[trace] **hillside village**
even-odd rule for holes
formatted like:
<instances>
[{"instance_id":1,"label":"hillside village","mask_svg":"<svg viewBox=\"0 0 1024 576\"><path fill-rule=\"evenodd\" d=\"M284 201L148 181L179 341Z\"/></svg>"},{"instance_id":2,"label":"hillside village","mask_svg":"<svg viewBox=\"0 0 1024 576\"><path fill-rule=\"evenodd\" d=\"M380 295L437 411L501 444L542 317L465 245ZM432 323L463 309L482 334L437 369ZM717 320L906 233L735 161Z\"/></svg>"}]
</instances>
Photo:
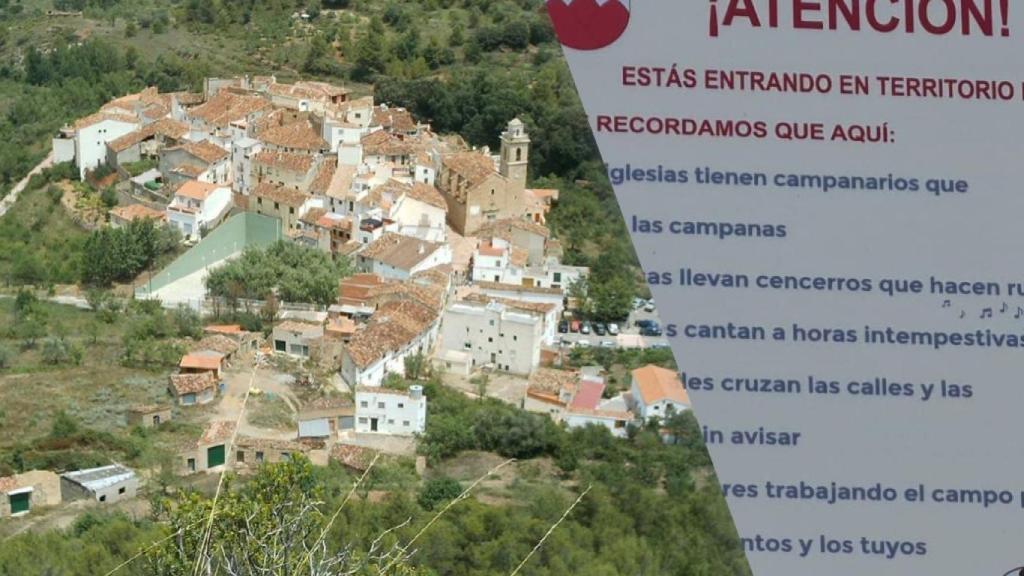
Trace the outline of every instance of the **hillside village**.
<instances>
[{"instance_id":1,"label":"hillside village","mask_svg":"<svg viewBox=\"0 0 1024 576\"><path fill-rule=\"evenodd\" d=\"M123 201L109 212L106 225L116 228L147 219L177 231L186 250L178 261L135 285L135 298L159 300L166 308L188 307L203 315L225 304L205 284L209 274L254 246L231 230L270 225L273 238L315 250L352 266L331 304L279 301L272 328L260 333L236 324L208 323L168 378L166 401L131 407L133 425L155 429L192 412L201 413L203 433L179 445L175 469L184 478L229 468L240 473L302 453L321 466L332 460L361 471L377 452L415 456L417 439L426 431L431 400L418 380L427 372L443 375L444 384L471 396L491 396L573 428L598 424L618 436L689 408L689 400L676 372L652 365L635 368L615 387L600 366L570 367L565 359L572 348L665 348L652 302L636 301L634 313L620 325L589 322L577 309L578 288L588 276L588 269L564 264L563 244L546 226L548 213L559 202L559 191L527 187L530 136L522 120L509 118L497 151L469 147L457 136L437 134L407 111L323 82L280 83L273 77L207 78L202 93L159 93L155 88L118 98L61 130L53 141L54 162L73 164L80 178L115 182ZM0 479L0 516L31 513L32 508L85 497L106 503L133 497L144 474L116 464L83 471L38 471ZM291 425L258 426L249 420L245 407L259 398L283 398L294 415ZM311 391L307 378L316 371L329 373L329 385ZM247 305L265 307L274 294Z\"/></svg>"}]
</instances>

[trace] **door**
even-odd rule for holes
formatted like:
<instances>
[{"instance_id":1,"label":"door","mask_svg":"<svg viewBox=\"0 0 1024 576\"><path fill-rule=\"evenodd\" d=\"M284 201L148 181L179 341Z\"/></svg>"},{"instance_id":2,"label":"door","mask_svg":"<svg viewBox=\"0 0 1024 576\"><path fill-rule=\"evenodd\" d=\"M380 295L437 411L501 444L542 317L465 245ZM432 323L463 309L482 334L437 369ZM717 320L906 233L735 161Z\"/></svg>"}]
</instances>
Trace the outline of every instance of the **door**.
<instances>
[{"instance_id":1,"label":"door","mask_svg":"<svg viewBox=\"0 0 1024 576\"><path fill-rule=\"evenodd\" d=\"M154 415L152 418L153 424L154 426L158 426L161 422L161 419L159 415Z\"/></svg>"},{"instance_id":2,"label":"door","mask_svg":"<svg viewBox=\"0 0 1024 576\"><path fill-rule=\"evenodd\" d=\"M371 418L371 432L377 432L378 430L378 419L376 418Z\"/></svg>"},{"instance_id":3,"label":"door","mask_svg":"<svg viewBox=\"0 0 1024 576\"><path fill-rule=\"evenodd\" d=\"M225 445L220 445L208 448L207 455L207 468L213 468L219 466L224 465L225 461Z\"/></svg>"},{"instance_id":4,"label":"door","mask_svg":"<svg viewBox=\"0 0 1024 576\"><path fill-rule=\"evenodd\" d=\"M28 513L30 508L31 491L18 494L13 494L9 496L11 514Z\"/></svg>"}]
</instances>

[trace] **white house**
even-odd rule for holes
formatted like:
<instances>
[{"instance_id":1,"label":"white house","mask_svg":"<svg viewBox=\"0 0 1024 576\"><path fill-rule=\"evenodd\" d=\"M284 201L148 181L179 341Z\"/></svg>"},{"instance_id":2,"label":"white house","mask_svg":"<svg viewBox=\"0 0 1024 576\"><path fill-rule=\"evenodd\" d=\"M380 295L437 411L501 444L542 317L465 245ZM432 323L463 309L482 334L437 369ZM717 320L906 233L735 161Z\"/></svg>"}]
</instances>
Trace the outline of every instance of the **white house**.
<instances>
[{"instance_id":1,"label":"white house","mask_svg":"<svg viewBox=\"0 0 1024 576\"><path fill-rule=\"evenodd\" d=\"M472 278L474 282L489 282L530 287L564 289L589 274L589 268L570 266L561 264L556 257L544 257L535 265L530 265L530 253L528 249L519 247L508 240L496 236L488 239L481 240L473 256Z\"/></svg>"},{"instance_id":2,"label":"white house","mask_svg":"<svg viewBox=\"0 0 1024 576\"><path fill-rule=\"evenodd\" d=\"M78 120L74 125L74 157L81 178L84 178L87 171L94 170L107 160L107 144L142 127L137 118L126 114L110 112L100 112ZM67 158L67 146L58 146L61 158Z\"/></svg>"},{"instance_id":3,"label":"white house","mask_svg":"<svg viewBox=\"0 0 1024 576\"><path fill-rule=\"evenodd\" d=\"M417 182L410 185L391 207L389 219L397 223L399 234L414 237L432 242L445 242L447 230L446 218L447 214L447 205L438 190L433 185Z\"/></svg>"},{"instance_id":4,"label":"white house","mask_svg":"<svg viewBox=\"0 0 1024 576\"><path fill-rule=\"evenodd\" d=\"M389 374L405 375L405 359L420 353L426 360L430 356L440 328L440 317L437 311L424 303L409 299L392 301L381 304L365 328L355 333L342 353L342 378L349 386L380 387Z\"/></svg>"},{"instance_id":5,"label":"white house","mask_svg":"<svg viewBox=\"0 0 1024 576\"><path fill-rule=\"evenodd\" d=\"M463 300L465 301L485 304L495 302L502 304L511 309L526 313L540 315L543 319L542 336L544 345L555 345L558 340L557 325L560 317L561 307L550 303L531 302L501 298L480 294L467 294Z\"/></svg>"},{"instance_id":6,"label":"white house","mask_svg":"<svg viewBox=\"0 0 1024 576\"><path fill-rule=\"evenodd\" d=\"M427 412L427 400L423 392L423 386L413 385L405 392L377 387L373 388L360 387L355 390L355 429L357 433L375 433L404 436L421 434L425 431Z\"/></svg>"},{"instance_id":7,"label":"white house","mask_svg":"<svg viewBox=\"0 0 1024 576\"><path fill-rule=\"evenodd\" d=\"M606 386L602 378L596 378L584 376L581 380L575 393L565 410L562 419L570 428L598 425L608 428L611 433L618 437L626 437L628 433L628 424L633 421L633 415L625 409L624 403L619 399L604 400L603 396Z\"/></svg>"},{"instance_id":8,"label":"white house","mask_svg":"<svg viewBox=\"0 0 1024 576\"><path fill-rule=\"evenodd\" d=\"M653 365L648 365L632 371L632 381L631 390L634 403L634 410L639 417L644 420L654 417L662 418L689 409L691 405L686 391L677 372Z\"/></svg>"},{"instance_id":9,"label":"white house","mask_svg":"<svg viewBox=\"0 0 1024 576\"><path fill-rule=\"evenodd\" d=\"M449 245L435 242L431 242L391 232L387 232L371 243L358 253L357 260L362 271L376 274L384 278L406 280L414 274L435 267L452 263L452 253Z\"/></svg>"},{"instance_id":10,"label":"white house","mask_svg":"<svg viewBox=\"0 0 1024 576\"><path fill-rule=\"evenodd\" d=\"M562 288L545 288L480 281L474 284L482 294L492 297L534 303L540 303L554 305L560 314L564 307L564 293Z\"/></svg>"},{"instance_id":11,"label":"white house","mask_svg":"<svg viewBox=\"0 0 1024 576\"><path fill-rule=\"evenodd\" d=\"M250 138L242 138L232 142L231 161L232 185L233 190L247 196L254 185L252 158L262 150L263 146L260 141Z\"/></svg>"},{"instance_id":12,"label":"white house","mask_svg":"<svg viewBox=\"0 0 1024 576\"><path fill-rule=\"evenodd\" d=\"M276 353L282 353L301 358L308 358L312 347L316 346L323 338L325 330L323 323L312 323L290 320L285 320L274 327L272 335L273 346Z\"/></svg>"},{"instance_id":13,"label":"white house","mask_svg":"<svg viewBox=\"0 0 1024 576\"><path fill-rule=\"evenodd\" d=\"M487 303L463 301L452 304L446 311L443 324L443 350L469 352L473 358L473 366L489 365L499 370L516 374L528 375L539 365L541 347L543 340L543 315L511 307L496 301Z\"/></svg>"},{"instance_id":14,"label":"white house","mask_svg":"<svg viewBox=\"0 0 1024 576\"><path fill-rule=\"evenodd\" d=\"M171 202L166 209L168 223L178 229L186 240L198 240L210 229L214 227L221 217L225 215L232 205L232 190L226 185L219 185L196 181L186 181L177 191Z\"/></svg>"}]
</instances>

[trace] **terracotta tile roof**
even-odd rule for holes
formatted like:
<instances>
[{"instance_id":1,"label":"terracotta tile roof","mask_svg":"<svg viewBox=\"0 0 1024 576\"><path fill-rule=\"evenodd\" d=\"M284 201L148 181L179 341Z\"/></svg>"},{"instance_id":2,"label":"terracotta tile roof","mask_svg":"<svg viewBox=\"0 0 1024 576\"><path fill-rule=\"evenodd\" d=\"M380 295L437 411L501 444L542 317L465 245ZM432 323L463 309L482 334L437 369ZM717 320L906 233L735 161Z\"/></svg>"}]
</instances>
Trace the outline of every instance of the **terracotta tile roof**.
<instances>
[{"instance_id":1,"label":"terracotta tile roof","mask_svg":"<svg viewBox=\"0 0 1024 576\"><path fill-rule=\"evenodd\" d=\"M365 274L356 274L340 281L340 294L339 303L343 304L360 305L365 305L371 298L375 288L385 284L385 281L379 276L375 274Z\"/></svg>"},{"instance_id":2,"label":"terracotta tile roof","mask_svg":"<svg viewBox=\"0 0 1024 576\"><path fill-rule=\"evenodd\" d=\"M258 138L267 144L281 148L296 149L317 152L328 150L329 146L320 134L308 120L299 121L271 128L260 133Z\"/></svg>"},{"instance_id":3,"label":"terracotta tile roof","mask_svg":"<svg viewBox=\"0 0 1024 576\"><path fill-rule=\"evenodd\" d=\"M244 332L241 325L233 324L235 325L209 325L204 328L204 332L214 334L240 334Z\"/></svg>"},{"instance_id":4,"label":"terracotta tile roof","mask_svg":"<svg viewBox=\"0 0 1024 576\"><path fill-rule=\"evenodd\" d=\"M412 276L413 280L421 282L426 282L447 290L451 283L451 277L453 272L453 268L449 263L444 265L436 266L416 273Z\"/></svg>"},{"instance_id":5,"label":"terracotta tile roof","mask_svg":"<svg viewBox=\"0 0 1024 576\"><path fill-rule=\"evenodd\" d=\"M529 393L552 396L557 400L563 392L569 395L575 394L579 381L579 374L575 371L559 370L548 368L538 368L529 376L528 389Z\"/></svg>"},{"instance_id":6,"label":"terracotta tile roof","mask_svg":"<svg viewBox=\"0 0 1024 576\"><path fill-rule=\"evenodd\" d=\"M108 143L108 147L117 152L121 152L143 141L158 135L170 138L181 139L188 135L189 131L188 126L183 123L171 119L165 118L152 123L140 129L125 135Z\"/></svg>"},{"instance_id":7,"label":"terracotta tile roof","mask_svg":"<svg viewBox=\"0 0 1024 576\"><path fill-rule=\"evenodd\" d=\"M384 183L377 186L370 190L365 199L360 201L360 203L382 208L388 209L404 194L411 188L411 185L399 181L395 179L390 179Z\"/></svg>"},{"instance_id":8,"label":"terracotta tile roof","mask_svg":"<svg viewBox=\"0 0 1024 576\"><path fill-rule=\"evenodd\" d=\"M354 404L351 398L343 396L322 396L303 405L300 411L300 415L307 415L311 413L316 413L324 411L328 411L343 410L349 408L353 408Z\"/></svg>"},{"instance_id":9,"label":"terracotta tile roof","mask_svg":"<svg viewBox=\"0 0 1024 576\"><path fill-rule=\"evenodd\" d=\"M519 230L526 231L544 237L545 239L550 237L550 230L544 226L522 218L508 218L485 223L480 227L476 233L478 237L496 237L511 241L513 230Z\"/></svg>"},{"instance_id":10,"label":"terracotta tile roof","mask_svg":"<svg viewBox=\"0 0 1024 576\"><path fill-rule=\"evenodd\" d=\"M403 108L393 108L382 106L374 107L372 124L390 130L397 132L411 132L416 130L416 123L410 112Z\"/></svg>"},{"instance_id":11,"label":"terracotta tile roof","mask_svg":"<svg viewBox=\"0 0 1024 576\"><path fill-rule=\"evenodd\" d=\"M689 406L690 402L687 394L677 373L673 371L650 364L633 370L632 375L644 403L648 405L664 400L668 400Z\"/></svg>"},{"instance_id":12,"label":"terracotta tile roof","mask_svg":"<svg viewBox=\"0 0 1024 576\"><path fill-rule=\"evenodd\" d=\"M132 406L128 411L134 414L149 414L171 410L171 407L166 405L154 404L148 404L144 405L140 405Z\"/></svg>"},{"instance_id":13,"label":"terracotta tile roof","mask_svg":"<svg viewBox=\"0 0 1024 576\"><path fill-rule=\"evenodd\" d=\"M131 124L139 124L138 119L133 116L121 113L101 111L77 120L74 124L75 130L81 130L102 122L108 120L121 122Z\"/></svg>"},{"instance_id":14,"label":"terracotta tile roof","mask_svg":"<svg viewBox=\"0 0 1024 576\"><path fill-rule=\"evenodd\" d=\"M406 328L397 322L386 322L382 323L371 323L354 335L344 351L360 369L365 369L388 353L396 351L414 340L419 335L411 332Z\"/></svg>"},{"instance_id":15,"label":"terracotta tile roof","mask_svg":"<svg viewBox=\"0 0 1024 576\"><path fill-rule=\"evenodd\" d=\"M469 294L463 299L467 301L485 304L493 302L499 303L507 307L522 311L544 314L549 313L557 308L555 304L533 302L504 298L489 296L482 294Z\"/></svg>"},{"instance_id":16,"label":"terracotta tile roof","mask_svg":"<svg viewBox=\"0 0 1024 576\"><path fill-rule=\"evenodd\" d=\"M492 159L483 153L474 151L451 154L445 157L442 162L445 167L465 179L470 187L477 186L492 175L497 173Z\"/></svg>"},{"instance_id":17,"label":"terracotta tile roof","mask_svg":"<svg viewBox=\"0 0 1024 576\"><path fill-rule=\"evenodd\" d=\"M170 376L170 384L173 389L176 396L201 392L216 387L216 381L212 372L197 373L175 374Z\"/></svg>"},{"instance_id":18,"label":"terracotta tile roof","mask_svg":"<svg viewBox=\"0 0 1024 576\"><path fill-rule=\"evenodd\" d=\"M330 156L322 161L319 167L317 174L310 187L310 192L319 195L327 195L334 177L337 167L337 156Z\"/></svg>"},{"instance_id":19,"label":"terracotta tile roof","mask_svg":"<svg viewBox=\"0 0 1024 576\"><path fill-rule=\"evenodd\" d=\"M210 196L214 191L223 187L218 185L194 180L185 182L175 193L176 196L180 196L197 200L204 200Z\"/></svg>"},{"instance_id":20,"label":"terracotta tile roof","mask_svg":"<svg viewBox=\"0 0 1024 576\"><path fill-rule=\"evenodd\" d=\"M320 219L324 217L328 212L322 208L312 208L307 211L300 219L301 222L307 225L312 226L317 225Z\"/></svg>"},{"instance_id":21,"label":"terracotta tile roof","mask_svg":"<svg viewBox=\"0 0 1024 576\"><path fill-rule=\"evenodd\" d=\"M160 221L166 220L167 217L165 212L152 209L142 204L134 204L125 206L117 206L108 212L113 216L129 222L147 218Z\"/></svg>"},{"instance_id":22,"label":"terracotta tile roof","mask_svg":"<svg viewBox=\"0 0 1024 576\"><path fill-rule=\"evenodd\" d=\"M370 323L362 330L355 334L345 350L360 368L364 369L388 353L396 351L408 345L420 336L437 321L438 311L420 302L413 300L395 300L381 305L371 319Z\"/></svg>"},{"instance_id":23,"label":"terracotta tile roof","mask_svg":"<svg viewBox=\"0 0 1024 576\"><path fill-rule=\"evenodd\" d=\"M278 330L316 337L323 334L323 325L293 320L285 320L275 325L274 330Z\"/></svg>"},{"instance_id":24,"label":"terracotta tile roof","mask_svg":"<svg viewBox=\"0 0 1024 576\"><path fill-rule=\"evenodd\" d=\"M446 293L444 287L429 283L423 284L412 281L389 283L372 289L371 294L371 300L379 305L400 300L412 300L428 307L436 314L440 312L443 307Z\"/></svg>"},{"instance_id":25,"label":"terracotta tile roof","mask_svg":"<svg viewBox=\"0 0 1024 576\"><path fill-rule=\"evenodd\" d=\"M570 404L570 408L574 410L584 409L585 410L596 410L601 402L606 385L602 382L598 382L586 380L580 383L577 391Z\"/></svg>"},{"instance_id":26,"label":"terracotta tile roof","mask_svg":"<svg viewBox=\"0 0 1024 576\"><path fill-rule=\"evenodd\" d=\"M233 339L223 335L215 334L203 338L196 345L192 347L192 352L207 351L212 351L222 354L226 356L234 353L238 351L239 347L238 343Z\"/></svg>"},{"instance_id":27,"label":"terracotta tile roof","mask_svg":"<svg viewBox=\"0 0 1024 576\"><path fill-rule=\"evenodd\" d=\"M280 439L266 438L257 438L240 435L236 437L234 444L235 448L253 450L257 449L262 450L269 450L293 453L306 453L306 447L302 444L296 441Z\"/></svg>"},{"instance_id":28,"label":"terracotta tile roof","mask_svg":"<svg viewBox=\"0 0 1024 576\"><path fill-rule=\"evenodd\" d=\"M258 153L254 156L254 162L267 166L299 173L306 174L312 169L315 163L315 158L305 154L287 153L265 150Z\"/></svg>"},{"instance_id":29,"label":"terracotta tile roof","mask_svg":"<svg viewBox=\"0 0 1024 576\"><path fill-rule=\"evenodd\" d=\"M172 172L184 175L193 178L197 178L207 171L208 167L201 166L194 164L183 164L172 170Z\"/></svg>"},{"instance_id":30,"label":"terracotta tile roof","mask_svg":"<svg viewBox=\"0 0 1024 576\"><path fill-rule=\"evenodd\" d=\"M438 310L428 305L415 300L405 299L386 302L379 307L372 320L377 323L396 323L401 325L412 333L419 334L423 332L437 320Z\"/></svg>"},{"instance_id":31,"label":"terracotta tile roof","mask_svg":"<svg viewBox=\"0 0 1024 576\"><path fill-rule=\"evenodd\" d=\"M378 452L371 449L353 445L335 444L330 451L330 458L356 471L363 472L367 470L376 456Z\"/></svg>"},{"instance_id":32,"label":"terracotta tile roof","mask_svg":"<svg viewBox=\"0 0 1024 576\"><path fill-rule=\"evenodd\" d=\"M400 156L410 156L414 151L414 145L400 136L391 133L384 130L379 130L362 137L361 142L364 156L369 155Z\"/></svg>"},{"instance_id":33,"label":"terracotta tile roof","mask_svg":"<svg viewBox=\"0 0 1024 576\"><path fill-rule=\"evenodd\" d=\"M198 446L215 445L229 441L235 433L236 427L236 423L232 421L214 421L209 424L200 438L197 443Z\"/></svg>"},{"instance_id":34,"label":"terracotta tile roof","mask_svg":"<svg viewBox=\"0 0 1024 576\"><path fill-rule=\"evenodd\" d=\"M267 182L260 184L254 188L251 194L254 197L267 199L282 204L293 207L300 207L311 197L300 191Z\"/></svg>"},{"instance_id":35,"label":"terracotta tile roof","mask_svg":"<svg viewBox=\"0 0 1024 576\"><path fill-rule=\"evenodd\" d=\"M336 96L343 96L349 93L347 89L322 82L305 81L301 81L294 84L276 83L272 83L267 87L267 91L274 95L303 99L322 100L328 100Z\"/></svg>"},{"instance_id":36,"label":"terracotta tile roof","mask_svg":"<svg viewBox=\"0 0 1024 576\"><path fill-rule=\"evenodd\" d=\"M179 147L194 157L199 159L208 164L212 164L226 159L229 155L228 151L216 145L209 141L204 141L200 142L189 142Z\"/></svg>"},{"instance_id":37,"label":"terracotta tile roof","mask_svg":"<svg viewBox=\"0 0 1024 576\"><path fill-rule=\"evenodd\" d=\"M511 250L510 263L512 266L519 267L524 267L527 265L529 258L529 253L524 249L513 247Z\"/></svg>"},{"instance_id":38,"label":"terracotta tile roof","mask_svg":"<svg viewBox=\"0 0 1024 576\"><path fill-rule=\"evenodd\" d=\"M325 333L344 337L353 335L357 329L355 322L351 319L343 316L329 320L325 328Z\"/></svg>"},{"instance_id":39,"label":"terracotta tile roof","mask_svg":"<svg viewBox=\"0 0 1024 576\"><path fill-rule=\"evenodd\" d=\"M506 251L506 249L502 247L493 246L492 242L487 244L481 244L477 250L481 255L491 257L500 257L504 255Z\"/></svg>"},{"instance_id":40,"label":"terracotta tile roof","mask_svg":"<svg viewBox=\"0 0 1024 576\"><path fill-rule=\"evenodd\" d=\"M411 237L389 232L367 246L364 250L359 253L360 258L375 260L402 270L409 270L432 255L436 251L442 248L443 244L426 241Z\"/></svg>"},{"instance_id":41,"label":"terracotta tile roof","mask_svg":"<svg viewBox=\"0 0 1024 576\"><path fill-rule=\"evenodd\" d=\"M179 364L179 368L184 369L205 370L214 371L220 369L224 356L217 352L209 351L205 351L191 353L183 356Z\"/></svg>"},{"instance_id":42,"label":"terracotta tile roof","mask_svg":"<svg viewBox=\"0 0 1024 576\"><path fill-rule=\"evenodd\" d=\"M434 186L416 181L406 193L411 198L429 205L437 207L447 211L447 205L442 195Z\"/></svg>"},{"instance_id":43,"label":"terracotta tile roof","mask_svg":"<svg viewBox=\"0 0 1024 576\"><path fill-rule=\"evenodd\" d=\"M353 224L351 219L347 217L342 217L332 214L325 214L316 221L316 225L323 228L331 230L351 231Z\"/></svg>"},{"instance_id":44,"label":"terracotta tile roof","mask_svg":"<svg viewBox=\"0 0 1024 576\"><path fill-rule=\"evenodd\" d=\"M499 283L489 282L477 282L476 284L481 290L488 291L518 292L540 294L559 295L563 294L563 290L556 288L531 287L519 285Z\"/></svg>"},{"instance_id":45,"label":"terracotta tile roof","mask_svg":"<svg viewBox=\"0 0 1024 576\"><path fill-rule=\"evenodd\" d=\"M226 90L221 90L207 102L191 109L188 113L190 117L200 119L209 124L220 127L225 127L233 122L246 119L249 115L270 108L270 103L261 96L235 94Z\"/></svg>"}]
</instances>

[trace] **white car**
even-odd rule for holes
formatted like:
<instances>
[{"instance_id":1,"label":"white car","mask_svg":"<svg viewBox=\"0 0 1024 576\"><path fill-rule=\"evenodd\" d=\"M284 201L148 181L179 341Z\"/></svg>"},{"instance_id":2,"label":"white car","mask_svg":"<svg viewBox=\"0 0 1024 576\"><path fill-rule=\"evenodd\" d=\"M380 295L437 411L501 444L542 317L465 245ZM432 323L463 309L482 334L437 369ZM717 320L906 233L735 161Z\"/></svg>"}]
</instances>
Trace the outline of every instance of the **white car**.
<instances>
[{"instance_id":1,"label":"white car","mask_svg":"<svg viewBox=\"0 0 1024 576\"><path fill-rule=\"evenodd\" d=\"M590 340L582 339L578 341L577 342L576 346L578 347L585 348L589 348L591 345L589 341Z\"/></svg>"},{"instance_id":2,"label":"white car","mask_svg":"<svg viewBox=\"0 0 1024 576\"><path fill-rule=\"evenodd\" d=\"M655 310L655 304L653 299L650 299L644 306L644 310L647 312L654 312Z\"/></svg>"},{"instance_id":3,"label":"white car","mask_svg":"<svg viewBox=\"0 0 1024 576\"><path fill-rule=\"evenodd\" d=\"M605 341L601 341L600 346L603 348L615 348L617 344L613 341L609 340L603 340Z\"/></svg>"},{"instance_id":4,"label":"white car","mask_svg":"<svg viewBox=\"0 0 1024 576\"><path fill-rule=\"evenodd\" d=\"M616 336L620 334L620 329L618 325L619 324L611 323L606 327L609 335Z\"/></svg>"}]
</instances>

